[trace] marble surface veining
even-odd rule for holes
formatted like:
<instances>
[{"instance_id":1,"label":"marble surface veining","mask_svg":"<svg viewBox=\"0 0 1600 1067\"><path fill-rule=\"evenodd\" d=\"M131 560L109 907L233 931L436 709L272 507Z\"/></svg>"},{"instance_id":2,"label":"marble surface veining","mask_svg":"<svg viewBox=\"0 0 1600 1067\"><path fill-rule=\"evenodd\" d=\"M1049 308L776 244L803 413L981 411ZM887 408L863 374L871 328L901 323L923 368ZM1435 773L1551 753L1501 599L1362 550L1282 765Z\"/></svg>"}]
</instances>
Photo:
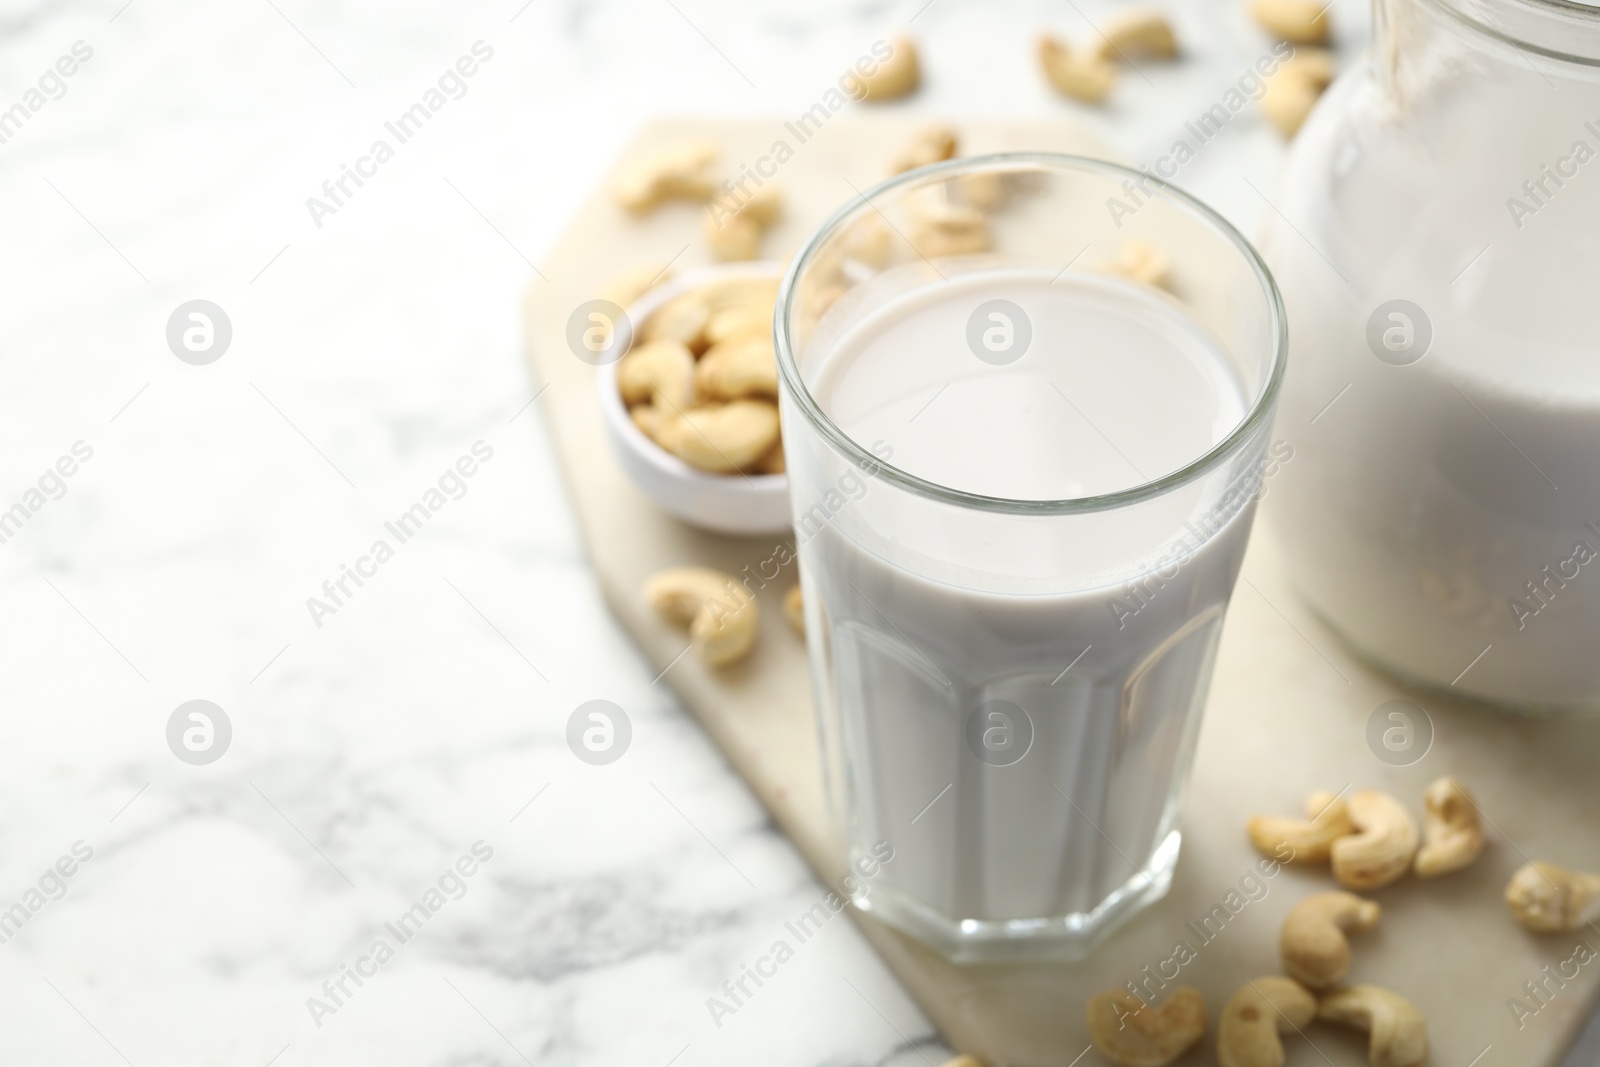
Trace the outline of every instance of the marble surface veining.
<instances>
[{"instance_id":1,"label":"marble surface veining","mask_svg":"<svg viewBox=\"0 0 1600 1067\"><path fill-rule=\"evenodd\" d=\"M8 1064L431 1064L828 1065L937 1063L946 1050L844 917L829 923L730 1015L707 1011L713 997L825 892L605 612L585 559L521 358L518 307L534 266L635 126L651 114L780 114L805 108L855 55L913 18L929 81L909 107L935 116L1060 116L1087 122L1134 161L1152 158L1268 46L1235 3L1172 5L1189 57L1124 75L1113 104L1094 113L1050 95L1032 66L1032 36L1044 25L1084 38L1109 4L682 0L537 0L430 6L349 0L77 0L0 9L0 110L25 105L0 147L1 265L0 511L24 505L0 550L0 688L7 712L0 756L0 1057ZM1252 113L1207 146L1178 179L1250 230L1266 208L1283 147ZM598 697L626 708L634 736L625 758L605 767L579 763L565 743L571 709ZM222 759L191 766L168 749L168 718L196 698L223 708L233 733ZM166 340L169 316L196 298L224 309L233 337L215 363L180 362ZM1363 47L1365 11L1349 0L1336 7L1344 56ZM445 102L402 140L387 127L437 90ZM402 540L390 528L421 501L429 518Z\"/></svg>"}]
</instances>

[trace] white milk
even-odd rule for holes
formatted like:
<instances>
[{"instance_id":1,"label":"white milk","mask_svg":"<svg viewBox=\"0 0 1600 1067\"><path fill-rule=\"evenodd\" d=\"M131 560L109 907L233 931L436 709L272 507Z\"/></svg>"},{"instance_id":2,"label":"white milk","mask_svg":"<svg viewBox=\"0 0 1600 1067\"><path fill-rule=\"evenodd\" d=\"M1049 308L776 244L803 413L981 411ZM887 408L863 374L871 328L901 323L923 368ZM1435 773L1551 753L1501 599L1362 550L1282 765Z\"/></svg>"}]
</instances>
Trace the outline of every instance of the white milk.
<instances>
[{"instance_id":1,"label":"white milk","mask_svg":"<svg viewBox=\"0 0 1600 1067\"><path fill-rule=\"evenodd\" d=\"M822 656L832 674L853 849L887 840L896 854L874 881L868 906L935 927L961 921L1064 920L1069 931L1123 900L1163 891L1178 851L1176 819L1225 606L1244 550L1253 504L1245 492L1226 509L1206 511L1199 494L1179 490L1139 509L1059 520L1042 536L1039 521L1007 516L1001 545L992 525L970 526L953 507L947 521L896 529L894 491L870 483L865 493L830 523L798 525L808 600L820 604ZM808 366L812 394L837 425L864 447L891 448L894 467L945 487L1022 500L1064 499L1127 489L1184 467L1222 440L1246 414L1241 388L1219 348L1168 301L1121 280L1013 268L957 277L893 298L827 344ZM1007 367L982 363L967 346L967 317L992 297L1014 301L1032 322L1032 347ZM966 737L974 711L1024 708L1035 735L1025 755L1006 766L983 762ZM1014 553L1057 560L1048 580L1017 580L1007 591L932 560L960 560L975 568ZM1157 554L1178 536L1186 547L1153 572ZM1001 732L997 760L1016 759ZM977 732L1006 722L981 716Z\"/></svg>"},{"instance_id":2,"label":"white milk","mask_svg":"<svg viewBox=\"0 0 1600 1067\"><path fill-rule=\"evenodd\" d=\"M1289 308L1292 357L1278 426L1297 451L1271 509L1300 585L1320 612L1370 657L1421 681L1490 699L1558 708L1600 705L1600 345L1595 333L1595 263L1600 254L1600 161L1588 161L1529 217L1514 220L1507 199L1580 140L1600 149L1600 131L1580 105L1537 84L1521 99L1499 84L1478 90L1470 72L1431 97L1434 157L1475 160L1473 167L1429 168L1429 152L1371 137L1296 157L1286 210L1300 231L1274 232L1267 252ZM1435 334L1428 354L1410 366L1386 365L1370 351L1362 330L1373 307L1398 297L1423 307Z\"/></svg>"}]
</instances>

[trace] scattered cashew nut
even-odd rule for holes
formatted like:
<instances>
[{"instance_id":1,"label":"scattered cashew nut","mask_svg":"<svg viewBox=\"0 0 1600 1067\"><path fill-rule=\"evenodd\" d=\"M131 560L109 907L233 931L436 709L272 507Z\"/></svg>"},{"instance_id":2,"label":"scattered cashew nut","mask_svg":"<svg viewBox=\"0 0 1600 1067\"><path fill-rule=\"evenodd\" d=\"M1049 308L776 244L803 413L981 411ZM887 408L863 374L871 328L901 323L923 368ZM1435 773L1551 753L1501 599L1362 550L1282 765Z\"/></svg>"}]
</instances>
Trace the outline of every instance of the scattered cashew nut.
<instances>
[{"instance_id":1,"label":"scattered cashew nut","mask_svg":"<svg viewBox=\"0 0 1600 1067\"><path fill-rule=\"evenodd\" d=\"M1312 994L1293 979L1280 976L1262 976L1249 981L1235 993L1221 1015L1218 1026L1218 1062L1221 1067L1281 1067L1286 1060L1280 1033L1307 1026L1317 1014L1317 1003Z\"/></svg>"},{"instance_id":2,"label":"scattered cashew nut","mask_svg":"<svg viewBox=\"0 0 1600 1067\"><path fill-rule=\"evenodd\" d=\"M981 1060L969 1054L961 1054L945 1062L941 1067L985 1067Z\"/></svg>"},{"instance_id":3,"label":"scattered cashew nut","mask_svg":"<svg viewBox=\"0 0 1600 1067\"><path fill-rule=\"evenodd\" d=\"M1332 54L1322 49L1307 48L1298 52L1269 78L1259 104L1263 115L1287 140L1295 136L1336 73Z\"/></svg>"},{"instance_id":4,"label":"scattered cashew nut","mask_svg":"<svg viewBox=\"0 0 1600 1067\"><path fill-rule=\"evenodd\" d=\"M712 258L717 261L744 261L756 259L760 251L762 228L752 220L735 215L718 221L713 215L708 213L703 222L703 233Z\"/></svg>"},{"instance_id":5,"label":"scattered cashew nut","mask_svg":"<svg viewBox=\"0 0 1600 1067\"><path fill-rule=\"evenodd\" d=\"M741 217L750 219L764 228L772 225L783 213L784 199L781 187L775 184L763 183L744 196L737 208L737 214Z\"/></svg>"},{"instance_id":6,"label":"scattered cashew nut","mask_svg":"<svg viewBox=\"0 0 1600 1067\"><path fill-rule=\"evenodd\" d=\"M802 587L796 584L785 593L782 604L782 610L785 619L798 635L803 638L806 636L806 628Z\"/></svg>"},{"instance_id":7,"label":"scattered cashew nut","mask_svg":"<svg viewBox=\"0 0 1600 1067\"><path fill-rule=\"evenodd\" d=\"M1346 800L1330 792L1315 792L1308 797L1306 807L1307 821L1271 816L1255 816L1248 823L1248 832L1254 846L1264 854L1287 862L1310 863L1328 862L1334 841L1355 831ZM1286 859L1281 854L1286 846L1292 854Z\"/></svg>"},{"instance_id":8,"label":"scattered cashew nut","mask_svg":"<svg viewBox=\"0 0 1600 1067\"><path fill-rule=\"evenodd\" d=\"M778 373L771 337L766 335L751 335L728 340L714 346L707 351L694 368L694 385L703 399L734 400L748 397L763 396L775 399L778 394Z\"/></svg>"},{"instance_id":9,"label":"scattered cashew nut","mask_svg":"<svg viewBox=\"0 0 1600 1067\"><path fill-rule=\"evenodd\" d=\"M1250 13L1259 25L1271 35L1297 45L1315 45L1324 43L1329 39L1331 27L1324 4L1319 0L1251 0Z\"/></svg>"},{"instance_id":10,"label":"scattered cashew nut","mask_svg":"<svg viewBox=\"0 0 1600 1067\"><path fill-rule=\"evenodd\" d=\"M1346 934L1370 930L1377 922L1381 913L1380 905L1347 892L1332 891L1315 894L1302 900L1292 908L1283 925L1280 938L1280 948L1286 974L1312 990L1328 989L1340 983L1349 971L1352 952Z\"/></svg>"},{"instance_id":11,"label":"scattered cashew nut","mask_svg":"<svg viewBox=\"0 0 1600 1067\"><path fill-rule=\"evenodd\" d=\"M925 257L932 258L976 253L990 250L990 239L987 216L981 211L967 204L957 202L950 197L948 183L921 186L907 194L904 200L905 209L912 219L910 239L914 247Z\"/></svg>"},{"instance_id":12,"label":"scattered cashew nut","mask_svg":"<svg viewBox=\"0 0 1600 1067\"><path fill-rule=\"evenodd\" d=\"M1442 777L1431 784L1425 793L1424 842L1416 857L1414 871L1420 877L1429 878L1459 870L1471 864L1484 848L1485 840L1481 814L1472 795L1461 782L1451 777Z\"/></svg>"},{"instance_id":13,"label":"scattered cashew nut","mask_svg":"<svg viewBox=\"0 0 1600 1067\"><path fill-rule=\"evenodd\" d=\"M955 130L948 125L936 123L920 128L902 149L891 164L890 173L897 174L953 158L957 153L958 139Z\"/></svg>"},{"instance_id":14,"label":"scattered cashew nut","mask_svg":"<svg viewBox=\"0 0 1600 1067\"><path fill-rule=\"evenodd\" d=\"M708 666L721 666L733 663L748 653L757 636L759 621L756 601L731 576L709 568L681 567L657 573L647 581L645 593L650 606L670 622L688 626L692 643Z\"/></svg>"},{"instance_id":15,"label":"scattered cashew nut","mask_svg":"<svg viewBox=\"0 0 1600 1067\"><path fill-rule=\"evenodd\" d=\"M1006 175L997 170L968 172L957 177L956 184L965 202L971 206L981 210L990 210L999 206L1006 194Z\"/></svg>"},{"instance_id":16,"label":"scattered cashew nut","mask_svg":"<svg viewBox=\"0 0 1600 1067\"><path fill-rule=\"evenodd\" d=\"M1337 839L1331 846L1332 869L1337 880L1348 889L1373 890L1392 884L1408 871L1418 848L1419 833L1415 818L1397 799L1379 791L1366 790L1353 793L1348 802L1349 814L1357 832Z\"/></svg>"},{"instance_id":17,"label":"scattered cashew nut","mask_svg":"<svg viewBox=\"0 0 1600 1067\"><path fill-rule=\"evenodd\" d=\"M1538 932L1568 932L1600 920L1600 875L1570 870L1550 863L1532 862L1518 869L1509 881L1505 893L1506 900L1517 920L1528 929Z\"/></svg>"},{"instance_id":18,"label":"scattered cashew nut","mask_svg":"<svg viewBox=\"0 0 1600 1067\"><path fill-rule=\"evenodd\" d=\"M1329 994L1320 1001L1317 1012L1318 1020L1347 1025L1369 1031L1369 1062L1372 1067L1415 1067L1426 1060L1428 1053L1426 1022L1420 1011L1410 1002L1392 991L1372 985L1354 985Z\"/></svg>"},{"instance_id":19,"label":"scattered cashew nut","mask_svg":"<svg viewBox=\"0 0 1600 1067\"><path fill-rule=\"evenodd\" d=\"M859 100L877 102L898 99L917 89L920 79L920 68L916 47L909 37L900 35L891 42L892 52L889 58L881 63L875 72L860 77L862 90Z\"/></svg>"},{"instance_id":20,"label":"scattered cashew nut","mask_svg":"<svg viewBox=\"0 0 1600 1067\"><path fill-rule=\"evenodd\" d=\"M729 473L742 472L752 467L778 442L779 420L776 405L760 400L738 400L719 407L690 409L665 422L660 429L659 438L662 445L690 465L705 471Z\"/></svg>"},{"instance_id":21,"label":"scattered cashew nut","mask_svg":"<svg viewBox=\"0 0 1600 1067\"><path fill-rule=\"evenodd\" d=\"M1116 259L1104 265L1106 270L1149 286L1170 289L1171 256L1143 240L1131 239L1123 242Z\"/></svg>"},{"instance_id":22,"label":"scattered cashew nut","mask_svg":"<svg viewBox=\"0 0 1600 1067\"><path fill-rule=\"evenodd\" d=\"M724 198L714 198L709 202L703 225L704 235L713 258L720 261L747 260L758 258L763 233L781 215L783 200L781 191L777 185L761 185L748 195L731 193L732 185L724 183Z\"/></svg>"},{"instance_id":23,"label":"scattered cashew nut","mask_svg":"<svg viewBox=\"0 0 1600 1067\"><path fill-rule=\"evenodd\" d=\"M1191 985L1177 988L1162 1009L1154 1009L1126 989L1116 988L1099 993L1088 1001L1086 1012L1090 1037L1096 1049L1116 1067L1166 1067L1204 1037L1207 1025L1204 1003L1200 992Z\"/></svg>"},{"instance_id":24,"label":"scattered cashew nut","mask_svg":"<svg viewBox=\"0 0 1600 1067\"><path fill-rule=\"evenodd\" d=\"M650 404L660 406L669 411L685 408L693 401L696 367L695 360L688 348L676 341L662 340L634 346L617 366L617 378L619 391L625 404Z\"/></svg>"},{"instance_id":25,"label":"scattered cashew nut","mask_svg":"<svg viewBox=\"0 0 1600 1067\"><path fill-rule=\"evenodd\" d=\"M886 222L875 212L864 216L846 227L837 240L838 253L846 259L880 270L888 265L893 252L894 234Z\"/></svg>"},{"instance_id":26,"label":"scattered cashew nut","mask_svg":"<svg viewBox=\"0 0 1600 1067\"><path fill-rule=\"evenodd\" d=\"M706 200L718 186L715 171L721 152L720 147L715 141L701 137L690 137L669 142L646 151L624 164L616 179L613 191L618 202L629 211L642 214L649 211L668 199Z\"/></svg>"},{"instance_id":27,"label":"scattered cashew nut","mask_svg":"<svg viewBox=\"0 0 1600 1067\"><path fill-rule=\"evenodd\" d=\"M1054 37L1046 35L1040 38L1038 45L1038 57L1045 76L1052 86L1060 92L1083 102L1098 103L1109 94L1115 82L1117 71L1116 66L1093 51L1080 51Z\"/></svg>"},{"instance_id":28,"label":"scattered cashew nut","mask_svg":"<svg viewBox=\"0 0 1600 1067\"><path fill-rule=\"evenodd\" d=\"M1147 9L1138 9L1122 13L1107 21L1101 29L1102 40L1097 50L1098 57L1107 61L1121 58L1173 59L1179 52L1176 36L1169 21L1159 12Z\"/></svg>"}]
</instances>

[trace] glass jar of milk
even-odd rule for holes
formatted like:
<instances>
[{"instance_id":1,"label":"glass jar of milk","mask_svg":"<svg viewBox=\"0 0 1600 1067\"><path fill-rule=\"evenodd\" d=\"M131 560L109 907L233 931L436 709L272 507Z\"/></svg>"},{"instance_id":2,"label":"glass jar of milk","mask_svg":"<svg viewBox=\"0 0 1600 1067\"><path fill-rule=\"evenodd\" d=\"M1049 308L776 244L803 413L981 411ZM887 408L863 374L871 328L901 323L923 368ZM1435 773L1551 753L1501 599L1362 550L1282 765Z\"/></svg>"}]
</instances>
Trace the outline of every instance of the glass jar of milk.
<instances>
[{"instance_id":1,"label":"glass jar of milk","mask_svg":"<svg viewBox=\"0 0 1600 1067\"><path fill-rule=\"evenodd\" d=\"M785 445L822 742L853 865L863 872L853 903L962 960L1079 956L1140 907L1167 892L1180 849L1180 810L1225 609L1238 574L1262 480L1277 461L1267 438L1287 350L1281 306L1264 265L1234 229L1199 203L1134 170L1063 156L999 156L961 160L902 176L851 202L802 249L781 290L777 329Z\"/></svg>"},{"instance_id":2,"label":"glass jar of milk","mask_svg":"<svg viewBox=\"0 0 1600 1067\"><path fill-rule=\"evenodd\" d=\"M1600 21L1600 9L1559 0L1376 0L1375 44L1364 62L1337 81L1295 140L1277 213L1270 213L1262 248L1282 288L1290 319L1293 355L1277 432L1294 447L1295 459L1277 480L1268 511L1302 593L1326 621L1364 656L1408 680L1526 711L1569 713L1600 710Z\"/></svg>"}]
</instances>

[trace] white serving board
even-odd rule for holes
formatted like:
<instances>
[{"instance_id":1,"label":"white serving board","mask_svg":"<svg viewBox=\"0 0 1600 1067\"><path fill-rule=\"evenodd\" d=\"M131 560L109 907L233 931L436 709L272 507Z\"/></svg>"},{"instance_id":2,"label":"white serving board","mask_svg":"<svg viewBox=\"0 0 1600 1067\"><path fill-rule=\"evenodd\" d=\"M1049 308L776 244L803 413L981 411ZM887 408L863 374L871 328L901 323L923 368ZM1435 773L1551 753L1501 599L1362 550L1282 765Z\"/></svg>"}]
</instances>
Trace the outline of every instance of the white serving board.
<instances>
[{"instance_id":1,"label":"white serving board","mask_svg":"<svg viewBox=\"0 0 1600 1067\"><path fill-rule=\"evenodd\" d=\"M1197 953L1175 980L1201 988L1212 1017L1247 977L1280 972L1276 938L1283 915L1303 895L1335 886L1325 871L1285 869L1204 945L1188 925L1224 902L1258 860L1242 830L1250 814L1296 813L1312 788L1380 787L1420 808L1423 789L1437 775L1452 773L1470 784L1493 825L1489 850L1471 870L1430 883L1408 880L1375 895L1386 909L1379 929L1359 939L1351 980L1384 984L1410 997L1428 1017L1438 1067L1554 1067L1585 1021L1600 989L1600 963L1590 963L1519 1028L1507 1003L1530 981L1569 958L1580 939L1600 952L1600 931L1539 937L1513 923L1501 898L1509 874L1529 857L1600 871L1600 723L1536 721L1506 717L1409 690L1355 661L1293 596L1267 533L1258 527L1224 634L1183 825L1185 843L1172 892L1081 963L956 967L873 919L856 916L862 930L953 1046L980 1056L992 1067L1064 1067L1102 1063L1088 1045L1082 1007L1087 996L1159 966L1182 939ZM564 336L567 316L621 266L676 257L680 269L706 262L697 207L675 203L641 220L628 217L600 190L573 218L529 294L527 341L537 387L550 389L539 405L553 435L601 587L616 614L656 666L664 668L684 649L684 634L659 622L642 601L641 586L654 571L691 562L735 572L772 554L777 540L725 538L693 529L659 512L629 483L608 450L589 367L570 354ZM752 656L730 670L712 671L685 655L665 677L824 881L838 883L843 851L824 805L804 650L781 619L779 599L791 574L762 592L763 630ZM767 239L766 254L786 259L828 212L881 178L888 158L918 123L907 115L851 113L835 116L780 169L789 212ZM1402 696L1430 712L1436 736L1427 755L1411 767L1387 766L1367 749L1366 724L1375 707ZM652 123L629 150L691 132L718 137L733 168L769 153L776 139L795 140L780 122L695 120ZM1064 124L962 123L963 154L1023 148L1103 154L1084 134ZM1367 1062L1361 1034L1315 1025L1287 1042L1290 1063L1356 1067ZM1182 1064L1215 1064L1210 1036ZM1293 441L1295 427L1280 427L1275 435Z\"/></svg>"}]
</instances>

